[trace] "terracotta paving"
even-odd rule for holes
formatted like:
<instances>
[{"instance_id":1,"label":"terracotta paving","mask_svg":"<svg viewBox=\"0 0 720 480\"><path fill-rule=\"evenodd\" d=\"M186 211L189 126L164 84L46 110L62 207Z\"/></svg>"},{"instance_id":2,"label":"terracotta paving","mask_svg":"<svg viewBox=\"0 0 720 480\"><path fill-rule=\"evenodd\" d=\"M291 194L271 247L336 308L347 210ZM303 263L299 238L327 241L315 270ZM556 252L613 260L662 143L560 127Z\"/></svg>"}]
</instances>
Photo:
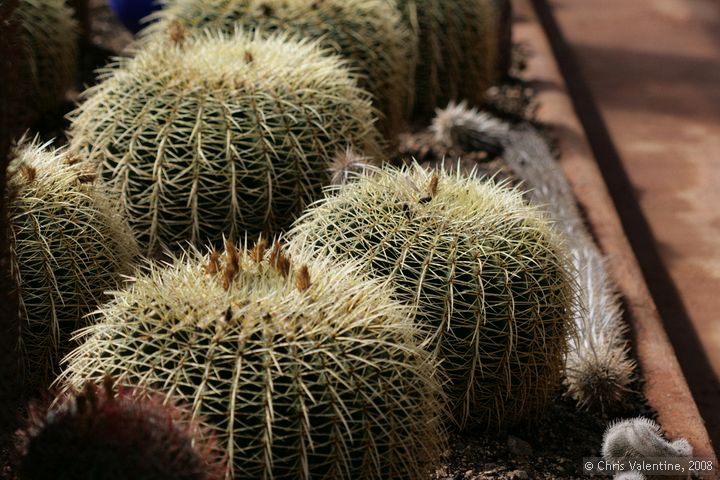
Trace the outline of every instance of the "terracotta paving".
<instances>
[{"instance_id":1,"label":"terracotta paving","mask_svg":"<svg viewBox=\"0 0 720 480\"><path fill-rule=\"evenodd\" d=\"M535 0L539 8L550 6L571 64L578 68L573 74L586 84L576 90L578 109L627 232L696 401L717 450L720 440L720 249L720 1L711 0Z\"/></svg>"}]
</instances>

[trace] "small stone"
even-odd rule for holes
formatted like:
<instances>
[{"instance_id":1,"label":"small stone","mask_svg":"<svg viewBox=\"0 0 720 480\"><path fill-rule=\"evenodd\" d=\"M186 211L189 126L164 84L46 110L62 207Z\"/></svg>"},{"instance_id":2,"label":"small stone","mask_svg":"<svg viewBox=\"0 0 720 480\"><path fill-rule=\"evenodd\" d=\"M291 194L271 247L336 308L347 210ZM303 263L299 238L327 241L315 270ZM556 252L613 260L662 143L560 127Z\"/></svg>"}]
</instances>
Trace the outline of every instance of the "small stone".
<instances>
[{"instance_id":1,"label":"small stone","mask_svg":"<svg viewBox=\"0 0 720 480\"><path fill-rule=\"evenodd\" d=\"M464 477L464 478L468 479L472 477L473 475L473 470L469 470L465 472Z\"/></svg>"},{"instance_id":2,"label":"small stone","mask_svg":"<svg viewBox=\"0 0 720 480\"><path fill-rule=\"evenodd\" d=\"M522 480L526 480L530 479L528 474L525 470L516 470L511 473L513 479Z\"/></svg>"},{"instance_id":3,"label":"small stone","mask_svg":"<svg viewBox=\"0 0 720 480\"><path fill-rule=\"evenodd\" d=\"M513 456L524 457L528 457L533 455L533 449L531 445L527 442L517 437L510 435L508 437L507 444L510 452Z\"/></svg>"}]
</instances>

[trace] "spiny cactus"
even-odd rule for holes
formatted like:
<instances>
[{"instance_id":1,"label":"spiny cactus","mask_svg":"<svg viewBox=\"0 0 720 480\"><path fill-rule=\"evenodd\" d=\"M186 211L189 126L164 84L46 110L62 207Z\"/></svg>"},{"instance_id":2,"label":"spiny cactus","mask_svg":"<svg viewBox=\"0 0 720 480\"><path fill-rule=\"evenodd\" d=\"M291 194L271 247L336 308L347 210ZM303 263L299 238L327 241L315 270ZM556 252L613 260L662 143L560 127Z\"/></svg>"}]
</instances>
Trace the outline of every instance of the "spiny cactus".
<instances>
[{"instance_id":1,"label":"spiny cactus","mask_svg":"<svg viewBox=\"0 0 720 480\"><path fill-rule=\"evenodd\" d=\"M465 99L475 106L482 102L485 90L493 84L497 76L498 23L500 14L493 0L393 0L401 10L405 21L419 37L419 54L416 72L415 118L426 120L430 119L435 108L445 106L449 101Z\"/></svg>"},{"instance_id":2,"label":"spiny cactus","mask_svg":"<svg viewBox=\"0 0 720 480\"><path fill-rule=\"evenodd\" d=\"M675 457L684 458L692 458L693 448L685 438L672 441L665 440L660 427L657 423L647 418L639 417L611 423L603 435L602 456L609 463L614 463ZM645 475L651 479L688 478L686 473L678 477Z\"/></svg>"},{"instance_id":3,"label":"spiny cactus","mask_svg":"<svg viewBox=\"0 0 720 480\"><path fill-rule=\"evenodd\" d=\"M355 276L351 265L341 267L301 255L289 259L277 242L270 249L263 240L250 251L240 251L229 241L223 256L215 250L204 257L194 252L163 269L152 264L126 292L116 293L112 301L100 308L95 323L82 333L84 343L67 357L68 367L61 378L66 387L101 378L107 371L124 383L139 382L182 400L214 430L229 459L227 479L421 479L440 453L444 442L439 420L442 415L439 380L428 354L417 343L418 332L406 309L392 300L382 284Z\"/></svg>"},{"instance_id":4,"label":"spiny cactus","mask_svg":"<svg viewBox=\"0 0 720 480\"><path fill-rule=\"evenodd\" d=\"M313 206L298 221L289 234L291 245L301 245L340 261L359 260L369 275L389 279L403 301L417 307L417 322L429 328L428 348L437 354L449 382L447 389L455 421L461 426L470 421L493 425L526 419L545 404L559 384L572 304L571 279L565 268L564 249L537 208L526 205L519 192L443 171L432 174L415 165L411 168L379 170L371 169L357 181L346 185Z\"/></svg>"},{"instance_id":5,"label":"spiny cactus","mask_svg":"<svg viewBox=\"0 0 720 480\"><path fill-rule=\"evenodd\" d=\"M77 69L79 28L77 22L73 17L73 11L67 4L66 0L20 0L15 15L22 29L23 46L26 50L26 63L15 67L23 69L23 81L30 83L31 94L29 100L35 113L39 115L55 110L64 97L65 92L75 81Z\"/></svg>"},{"instance_id":6,"label":"spiny cactus","mask_svg":"<svg viewBox=\"0 0 720 480\"><path fill-rule=\"evenodd\" d=\"M59 358L71 348L71 332L85 324L84 316L104 298L104 291L118 287L121 273L128 271L137 249L130 230L113 203L92 181L94 177L74 163L76 159L61 150L50 150L35 142L18 148L15 159L11 165L11 174L5 196L9 211L11 267L20 306L20 354L28 384L35 387L47 385L52 378Z\"/></svg>"},{"instance_id":7,"label":"spiny cactus","mask_svg":"<svg viewBox=\"0 0 720 480\"><path fill-rule=\"evenodd\" d=\"M120 389L117 393L113 388L111 378L106 378L102 389L91 383L86 384L82 392L68 395L58 401L54 407L31 406L29 424L18 436L17 471L19 480L221 480L224 475L224 469L212 444L203 439L211 438L181 408L164 400L164 396L138 389Z\"/></svg>"},{"instance_id":8,"label":"spiny cactus","mask_svg":"<svg viewBox=\"0 0 720 480\"><path fill-rule=\"evenodd\" d=\"M244 27L270 32L280 30L321 41L323 46L345 58L359 75L359 85L373 94L375 107L383 114L379 122L379 129L391 141L405 124L412 103L414 71L417 53L417 38L403 22L399 12L384 0L164 0L164 9L157 14L158 22L148 28L146 34L163 32L176 21L190 30L212 29L233 30L239 21Z\"/></svg>"},{"instance_id":9,"label":"spiny cactus","mask_svg":"<svg viewBox=\"0 0 720 480\"><path fill-rule=\"evenodd\" d=\"M294 41L282 35L265 38L239 31L231 35L219 34L185 38L183 27L175 26L171 38L148 45L132 59L123 59L103 73L105 80L87 93L87 100L72 114L71 149L99 167L103 180L118 193L142 247L150 254L177 247L176 243L188 240L194 244L220 241L222 234L238 236L246 231L253 235L266 231L275 232L287 227L309 202L321 196L323 186L330 182L330 166L334 155L350 146L376 157L381 149L368 94L358 88L342 60L329 55L314 42Z\"/></svg>"},{"instance_id":10,"label":"spiny cactus","mask_svg":"<svg viewBox=\"0 0 720 480\"><path fill-rule=\"evenodd\" d=\"M577 300L573 316L576 324L575 335L571 336L566 363L566 382L569 395L583 408L605 411L615 408L628 396L636 365L630 357L626 340L627 326L623 319L620 301L606 268L604 258L585 227L571 188L558 162L554 160L545 142L537 133L526 127L514 130L491 116L462 104L450 104L446 109L438 111L432 127L437 141L450 145L462 144L467 151L476 140L494 139L504 146L504 159L523 182L530 198L547 211L566 240L577 276L576 291Z\"/></svg>"}]
</instances>

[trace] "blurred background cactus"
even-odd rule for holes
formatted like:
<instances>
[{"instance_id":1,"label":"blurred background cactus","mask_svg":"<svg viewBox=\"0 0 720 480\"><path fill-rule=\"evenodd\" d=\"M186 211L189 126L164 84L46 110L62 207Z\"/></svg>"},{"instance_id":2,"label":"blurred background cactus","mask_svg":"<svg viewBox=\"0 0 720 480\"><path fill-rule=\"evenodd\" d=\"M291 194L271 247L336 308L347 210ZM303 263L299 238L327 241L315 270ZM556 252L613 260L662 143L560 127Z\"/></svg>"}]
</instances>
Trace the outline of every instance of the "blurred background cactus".
<instances>
[{"instance_id":1,"label":"blurred background cactus","mask_svg":"<svg viewBox=\"0 0 720 480\"><path fill-rule=\"evenodd\" d=\"M309 209L288 234L292 246L299 245L340 261L359 260L369 275L390 279L400 299L417 307L417 322L431 330L427 348L436 353L449 382L447 389L455 421L462 426L470 422L494 427L531 418L551 399L560 382L572 307L572 277L566 269L565 249L538 209L527 205L519 192L498 185L444 172L427 172L416 165L410 168L378 170L344 186Z\"/></svg>"},{"instance_id":2,"label":"blurred background cactus","mask_svg":"<svg viewBox=\"0 0 720 480\"><path fill-rule=\"evenodd\" d=\"M220 480L224 478L224 468L207 432L203 432L198 424L189 419L190 415L158 394L137 389L122 388L117 392L113 390L112 380L108 377L100 389L91 383L85 385L82 392L70 394L59 400L51 407L31 406L28 425L18 434L16 468L18 480L200 480Z\"/></svg>"},{"instance_id":3,"label":"blurred background cactus","mask_svg":"<svg viewBox=\"0 0 720 480\"><path fill-rule=\"evenodd\" d=\"M52 380L59 358L72 347L70 337L74 330L85 324L84 316L102 300L106 291L118 287L122 273L129 273L137 248L127 224L111 200L91 181L95 177L73 163L77 160L62 150L53 150L33 142L19 147L11 167L11 174L4 198L9 210L9 243L11 251L11 269L20 308L20 336L18 345L27 383L32 387L44 387Z\"/></svg>"},{"instance_id":4,"label":"blurred background cactus","mask_svg":"<svg viewBox=\"0 0 720 480\"><path fill-rule=\"evenodd\" d=\"M431 118L436 108L446 106L448 102L466 100L472 105L478 105L482 102L485 91L498 79L498 50L500 30L500 13L497 2L492 0L397 0L397 4L403 15L405 23L418 35L420 52L416 73L416 87L414 119L418 121L426 121Z\"/></svg>"},{"instance_id":5,"label":"blurred background cactus","mask_svg":"<svg viewBox=\"0 0 720 480\"><path fill-rule=\"evenodd\" d=\"M280 479L421 479L437 460L444 444L439 378L428 355L417 343L418 333L406 309L392 300L383 285L356 277L353 265L339 266L300 255L289 258L277 242L271 248L262 240L250 251L240 250L228 241L224 254L214 251L204 257L195 251L163 268L151 263L128 290L120 292L97 312L95 324L83 332L84 343L67 357L67 368L60 380L65 389L80 386L87 380L99 381L108 371L124 384L137 382L180 399L213 430L230 460L226 478L249 479L267 478Z\"/></svg>"},{"instance_id":6,"label":"blurred background cactus","mask_svg":"<svg viewBox=\"0 0 720 480\"><path fill-rule=\"evenodd\" d=\"M21 42L26 51L25 60L16 67L22 69L21 78L30 85L29 105L37 116L55 112L60 104L65 98L66 91L74 85L77 76L79 27L72 10L65 0L20 0L14 14L21 29Z\"/></svg>"},{"instance_id":7,"label":"blurred background cactus","mask_svg":"<svg viewBox=\"0 0 720 480\"><path fill-rule=\"evenodd\" d=\"M167 38L150 44L132 59L124 59L102 73L104 81L86 93L87 100L72 114L71 149L91 164L98 166L103 180L117 193L144 250L152 254L178 247L176 242L189 241L197 245L220 241L222 234L233 236L278 231L290 225L309 202L321 196L323 186L330 182L330 166L334 155L350 146L377 158L381 149L369 95L357 87L344 62L311 42L291 39L283 35L263 39L253 33L211 34L185 38L185 28L175 24Z\"/></svg>"},{"instance_id":8,"label":"blurred background cactus","mask_svg":"<svg viewBox=\"0 0 720 480\"><path fill-rule=\"evenodd\" d=\"M148 33L161 33L176 21L190 30L217 29L233 31L239 22L246 28L267 32L282 31L321 41L322 45L345 58L358 76L359 85L373 95L374 105L382 115L378 123L379 129L391 142L407 122L412 102L413 83L417 51L417 38L404 23L396 8L385 0L163 0L164 8L158 15L159 21L148 29Z\"/></svg>"}]
</instances>

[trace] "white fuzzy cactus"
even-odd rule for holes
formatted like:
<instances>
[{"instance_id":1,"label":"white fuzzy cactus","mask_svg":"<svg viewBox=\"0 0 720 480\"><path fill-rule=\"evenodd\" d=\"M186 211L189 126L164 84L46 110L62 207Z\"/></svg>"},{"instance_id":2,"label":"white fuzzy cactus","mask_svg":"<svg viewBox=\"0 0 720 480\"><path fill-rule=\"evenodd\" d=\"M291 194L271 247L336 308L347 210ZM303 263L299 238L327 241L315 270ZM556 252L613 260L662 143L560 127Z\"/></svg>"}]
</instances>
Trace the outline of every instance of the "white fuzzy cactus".
<instances>
[{"instance_id":1,"label":"white fuzzy cactus","mask_svg":"<svg viewBox=\"0 0 720 480\"><path fill-rule=\"evenodd\" d=\"M629 391L635 365L630 358L626 338L627 326L623 321L620 300L606 270L604 258L586 229L571 188L559 165L553 158L544 140L530 129L511 130L508 125L485 113L461 103L449 105L445 110L438 110L432 127L436 140L448 146L463 144L466 150L474 143L484 144L494 141L505 147L504 159L526 186L530 198L545 209L555 221L557 229L565 235L577 275L576 308L574 316L577 334L571 337L566 363L566 381L569 395L582 407L603 410L622 401Z\"/></svg>"}]
</instances>

